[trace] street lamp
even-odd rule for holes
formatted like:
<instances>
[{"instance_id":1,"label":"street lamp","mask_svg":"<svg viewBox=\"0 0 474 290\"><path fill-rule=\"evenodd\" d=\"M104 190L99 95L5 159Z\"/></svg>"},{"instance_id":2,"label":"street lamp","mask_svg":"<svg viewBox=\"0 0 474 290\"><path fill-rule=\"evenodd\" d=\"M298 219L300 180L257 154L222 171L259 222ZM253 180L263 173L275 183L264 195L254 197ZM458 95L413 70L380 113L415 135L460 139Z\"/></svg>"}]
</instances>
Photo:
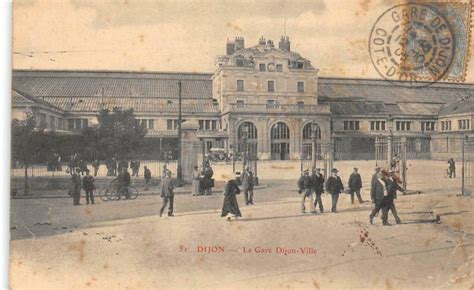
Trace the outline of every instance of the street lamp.
<instances>
[{"instance_id":1,"label":"street lamp","mask_svg":"<svg viewBox=\"0 0 474 290\"><path fill-rule=\"evenodd\" d=\"M243 169L244 171L247 164L247 156L248 150L247 146L248 134L248 128L247 124L244 123L242 126L242 143L243 149L242 147L243 157Z\"/></svg>"},{"instance_id":2,"label":"street lamp","mask_svg":"<svg viewBox=\"0 0 474 290\"><path fill-rule=\"evenodd\" d=\"M316 154L317 146L318 130L319 132L317 124L313 121L311 125L311 130L310 135L312 142L312 160L311 167L313 172L316 168L316 159L317 155Z\"/></svg>"}]
</instances>

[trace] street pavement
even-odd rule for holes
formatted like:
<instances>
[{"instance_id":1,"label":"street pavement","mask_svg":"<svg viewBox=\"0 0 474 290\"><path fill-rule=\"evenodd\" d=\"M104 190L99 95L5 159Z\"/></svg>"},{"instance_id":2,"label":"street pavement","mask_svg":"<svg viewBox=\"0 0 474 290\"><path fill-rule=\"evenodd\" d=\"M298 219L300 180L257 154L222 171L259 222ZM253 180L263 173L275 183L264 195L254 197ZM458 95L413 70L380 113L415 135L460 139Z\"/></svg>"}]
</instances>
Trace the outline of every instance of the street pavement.
<instances>
[{"instance_id":1,"label":"street pavement","mask_svg":"<svg viewBox=\"0 0 474 290\"><path fill-rule=\"evenodd\" d=\"M72 206L70 198L54 199L11 199L11 289L248 289L252 288L273 289L381 288L386 289L466 289L474 287L474 259L473 198L458 196L460 179L433 178L424 174L412 175L412 189L420 190L421 194L400 196L396 202L399 214L403 221L402 225L382 226L380 218L375 218L375 225L368 224L371 203L351 205L349 195L341 194L337 214L330 213L330 195L323 196L326 213L314 215L300 213L300 196L296 190L296 179L290 179L291 169L275 165L273 171L261 174L269 178L261 180L268 186L255 192L255 206L244 206L242 194L238 198L244 218L230 222L220 217L223 196L219 191L210 196L177 195L175 217L161 217L157 215L162 200L156 195L142 196L132 201L98 202L94 205ZM363 198L368 200L369 167L362 168L364 184ZM340 163L339 167L345 182L353 164L345 165ZM429 168L442 170L444 164L432 163Z\"/></svg>"}]
</instances>

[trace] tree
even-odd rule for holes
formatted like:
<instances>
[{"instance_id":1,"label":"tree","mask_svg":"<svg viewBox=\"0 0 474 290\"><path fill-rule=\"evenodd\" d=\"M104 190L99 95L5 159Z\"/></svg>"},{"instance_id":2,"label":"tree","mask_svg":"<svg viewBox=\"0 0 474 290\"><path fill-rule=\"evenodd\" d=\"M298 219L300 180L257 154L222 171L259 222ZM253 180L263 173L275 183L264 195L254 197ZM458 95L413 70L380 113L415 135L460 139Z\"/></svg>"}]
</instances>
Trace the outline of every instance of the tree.
<instances>
[{"instance_id":1,"label":"tree","mask_svg":"<svg viewBox=\"0 0 474 290\"><path fill-rule=\"evenodd\" d=\"M28 194L28 169L29 165L37 161L43 157L45 149L48 148L44 132L42 129L36 129L36 122L33 116L29 116L24 120L18 120L16 119L12 120L12 161L14 162L17 160L23 164L25 172L25 194Z\"/></svg>"},{"instance_id":2,"label":"tree","mask_svg":"<svg viewBox=\"0 0 474 290\"><path fill-rule=\"evenodd\" d=\"M99 125L95 132L86 131L85 138L89 144L95 144L96 152L103 158L110 158L115 155L119 158L125 158L129 157L129 154L139 149L143 142L146 133L146 129L140 125L134 114L133 109L125 110L114 106L112 112L107 109L100 112L98 119Z\"/></svg>"}]
</instances>

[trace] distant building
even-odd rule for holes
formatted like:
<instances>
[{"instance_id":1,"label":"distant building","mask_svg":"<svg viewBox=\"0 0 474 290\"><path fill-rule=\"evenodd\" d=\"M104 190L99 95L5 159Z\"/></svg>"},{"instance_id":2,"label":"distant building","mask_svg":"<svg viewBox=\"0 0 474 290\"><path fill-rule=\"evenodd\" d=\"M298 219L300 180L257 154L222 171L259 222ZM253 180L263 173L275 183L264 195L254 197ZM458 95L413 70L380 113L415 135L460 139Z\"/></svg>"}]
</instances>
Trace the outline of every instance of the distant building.
<instances>
[{"instance_id":1,"label":"distant building","mask_svg":"<svg viewBox=\"0 0 474 290\"><path fill-rule=\"evenodd\" d=\"M97 125L97 117L101 109L120 107L124 109L133 108L136 116L147 130L147 144L143 150L144 156L162 147L176 148L178 109L178 80L182 83L182 105L183 119L196 121L199 125L198 137L204 142L207 153L212 147L224 148L228 152L242 150L241 139L246 138L250 150L261 159L297 159L308 155L312 127L317 128L317 144L334 143L334 159L375 159L375 137L390 135L407 138L409 158L440 158L455 157L460 154L460 140L465 136L474 133L472 126L474 107L471 97L474 93L474 84L437 83L421 88L410 88L379 80L318 77L318 71L309 60L292 51L289 38L282 37L277 46L270 40L260 39L257 46L245 47L244 38L239 37L226 43L226 54L217 57L215 73L151 73L147 72L14 70L13 75L12 118L23 119L29 114L34 115L38 125L53 133L78 134L84 128Z\"/></svg>"}]
</instances>

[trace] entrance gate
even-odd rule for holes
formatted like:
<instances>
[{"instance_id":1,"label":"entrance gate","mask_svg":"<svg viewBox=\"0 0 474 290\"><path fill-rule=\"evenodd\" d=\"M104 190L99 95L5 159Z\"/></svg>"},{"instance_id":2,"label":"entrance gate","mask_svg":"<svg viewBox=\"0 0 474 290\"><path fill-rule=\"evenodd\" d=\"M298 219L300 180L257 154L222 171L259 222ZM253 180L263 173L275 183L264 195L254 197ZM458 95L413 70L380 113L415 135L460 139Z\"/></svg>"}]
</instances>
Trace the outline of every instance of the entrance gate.
<instances>
[{"instance_id":1,"label":"entrance gate","mask_svg":"<svg viewBox=\"0 0 474 290\"><path fill-rule=\"evenodd\" d=\"M376 167L379 167L388 171L392 170L399 176L402 181L402 186L406 191L407 185L407 151L406 138L389 136L377 136L375 142L375 151Z\"/></svg>"},{"instance_id":2,"label":"entrance gate","mask_svg":"<svg viewBox=\"0 0 474 290\"><path fill-rule=\"evenodd\" d=\"M333 161L334 149L332 143L316 143L316 168L320 168L325 177L330 176L330 172L333 166ZM303 143L301 150L301 172L308 169L311 173L312 167L312 143Z\"/></svg>"},{"instance_id":3,"label":"entrance gate","mask_svg":"<svg viewBox=\"0 0 474 290\"><path fill-rule=\"evenodd\" d=\"M465 138L463 142L462 163L462 195L472 195L474 192L474 138Z\"/></svg>"}]
</instances>

